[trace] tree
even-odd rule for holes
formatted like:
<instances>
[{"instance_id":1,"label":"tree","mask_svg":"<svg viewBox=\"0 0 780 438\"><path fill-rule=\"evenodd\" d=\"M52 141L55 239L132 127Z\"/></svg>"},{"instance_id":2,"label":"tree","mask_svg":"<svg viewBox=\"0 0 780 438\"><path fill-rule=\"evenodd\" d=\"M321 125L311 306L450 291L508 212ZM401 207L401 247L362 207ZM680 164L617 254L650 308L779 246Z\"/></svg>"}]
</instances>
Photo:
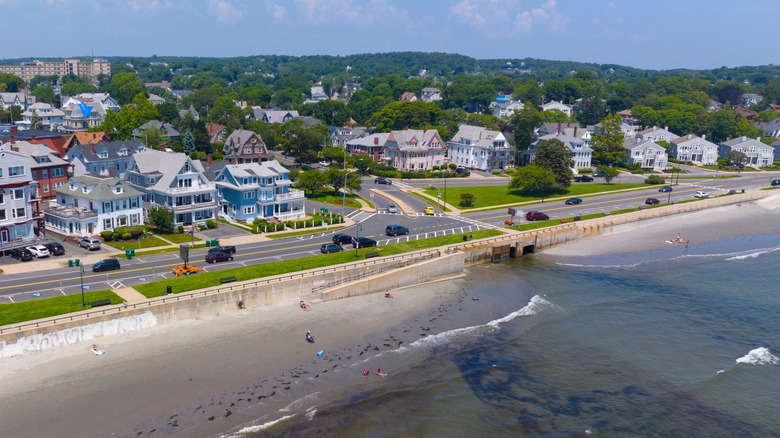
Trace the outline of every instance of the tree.
<instances>
[{"instance_id":1,"label":"tree","mask_svg":"<svg viewBox=\"0 0 780 438\"><path fill-rule=\"evenodd\" d=\"M42 130L44 127L42 119L38 115L36 110L34 110L32 114L31 121L30 129L33 130Z\"/></svg>"},{"instance_id":2,"label":"tree","mask_svg":"<svg viewBox=\"0 0 780 438\"><path fill-rule=\"evenodd\" d=\"M471 207L475 206L476 200L476 196L470 193L461 193L460 198L459 205L465 207Z\"/></svg>"},{"instance_id":3,"label":"tree","mask_svg":"<svg viewBox=\"0 0 780 438\"><path fill-rule=\"evenodd\" d=\"M743 167L743 163L748 159L745 153L735 150L731 150L733 151L728 152L727 157L730 163L734 164L741 168Z\"/></svg>"},{"instance_id":4,"label":"tree","mask_svg":"<svg viewBox=\"0 0 780 438\"><path fill-rule=\"evenodd\" d=\"M332 166L325 175L327 179L327 184L333 187L334 191L339 192L343 187L344 189L345 176L346 174L346 188L353 190L360 190L361 186L361 179L359 174L347 170L343 171Z\"/></svg>"},{"instance_id":5,"label":"tree","mask_svg":"<svg viewBox=\"0 0 780 438\"><path fill-rule=\"evenodd\" d=\"M161 145L163 144L163 135L161 130L154 127L150 127L143 132L143 136L146 147L153 149L157 149Z\"/></svg>"},{"instance_id":6,"label":"tree","mask_svg":"<svg viewBox=\"0 0 780 438\"><path fill-rule=\"evenodd\" d=\"M584 97L583 97L579 106L578 119L582 124L587 125L595 124L604 117L606 110L606 103L601 98L599 93Z\"/></svg>"},{"instance_id":7,"label":"tree","mask_svg":"<svg viewBox=\"0 0 780 438\"><path fill-rule=\"evenodd\" d=\"M316 189L323 186L328 182L325 174L315 169L303 171L298 174L298 179L295 185L298 188L307 192L312 193Z\"/></svg>"},{"instance_id":8,"label":"tree","mask_svg":"<svg viewBox=\"0 0 780 438\"><path fill-rule=\"evenodd\" d=\"M619 170L615 167L608 166L604 165L597 166L597 172L604 177L607 184L610 184L613 179L619 175Z\"/></svg>"},{"instance_id":9,"label":"tree","mask_svg":"<svg viewBox=\"0 0 780 438\"><path fill-rule=\"evenodd\" d=\"M97 91L96 87L91 84L85 83L74 82L70 82L62 85L60 89L60 94L67 96L73 96L84 93L92 93Z\"/></svg>"},{"instance_id":10,"label":"tree","mask_svg":"<svg viewBox=\"0 0 780 438\"><path fill-rule=\"evenodd\" d=\"M52 87L48 86L38 86L33 90L32 94L37 97L39 101L50 104L54 102L56 95Z\"/></svg>"},{"instance_id":11,"label":"tree","mask_svg":"<svg viewBox=\"0 0 780 438\"><path fill-rule=\"evenodd\" d=\"M370 168L374 165L374 162L370 155L364 154L358 154L352 159L352 163L359 172L366 174Z\"/></svg>"},{"instance_id":12,"label":"tree","mask_svg":"<svg viewBox=\"0 0 780 438\"><path fill-rule=\"evenodd\" d=\"M554 175L555 182L562 187L568 187L571 183L573 175L571 168L574 164L572 159L573 155L572 151L561 140L553 139L542 140L538 143L534 161L536 165L548 170Z\"/></svg>"},{"instance_id":13,"label":"tree","mask_svg":"<svg viewBox=\"0 0 780 438\"><path fill-rule=\"evenodd\" d=\"M623 161L627 152L623 147L624 135L621 129L622 120L621 117L616 115L609 115L602 120L602 126L594 137L592 146L593 152L593 162L598 165L607 164L616 165Z\"/></svg>"},{"instance_id":14,"label":"tree","mask_svg":"<svg viewBox=\"0 0 780 438\"><path fill-rule=\"evenodd\" d=\"M174 213L163 207L154 207L149 210L148 218L151 224L159 230L165 233L169 233L173 231L174 219Z\"/></svg>"},{"instance_id":15,"label":"tree","mask_svg":"<svg viewBox=\"0 0 780 438\"><path fill-rule=\"evenodd\" d=\"M339 163L343 163L345 154L345 148L338 146L329 146L331 147L326 147L322 149L322 155L325 160L331 163L335 161Z\"/></svg>"},{"instance_id":16,"label":"tree","mask_svg":"<svg viewBox=\"0 0 780 438\"><path fill-rule=\"evenodd\" d=\"M5 90L5 92L9 92L13 93L17 92L22 89L26 86L26 82L21 78L17 76L10 74L4 73L0 73L0 84L4 85L1 88Z\"/></svg>"},{"instance_id":17,"label":"tree","mask_svg":"<svg viewBox=\"0 0 780 438\"><path fill-rule=\"evenodd\" d=\"M123 72L113 75L110 83L102 87L103 91L108 92L121 106L132 102L139 93L144 93L144 96L147 97L143 84L138 76L134 73Z\"/></svg>"},{"instance_id":18,"label":"tree","mask_svg":"<svg viewBox=\"0 0 780 438\"><path fill-rule=\"evenodd\" d=\"M189 155L196 150L195 141L191 131L189 129L185 135L182 146L183 148L183 152Z\"/></svg>"},{"instance_id":19,"label":"tree","mask_svg":"<svg viewBox=\"0 0 780 438\"><path fill-rule=\"evenodd\" d=\"M509 189L519 189L530 194L543 194L549 192L555 185L555 177L552 172L538 165L528 165L515 170L514 175L509 184Z\"/></svg>"}]
</instances>

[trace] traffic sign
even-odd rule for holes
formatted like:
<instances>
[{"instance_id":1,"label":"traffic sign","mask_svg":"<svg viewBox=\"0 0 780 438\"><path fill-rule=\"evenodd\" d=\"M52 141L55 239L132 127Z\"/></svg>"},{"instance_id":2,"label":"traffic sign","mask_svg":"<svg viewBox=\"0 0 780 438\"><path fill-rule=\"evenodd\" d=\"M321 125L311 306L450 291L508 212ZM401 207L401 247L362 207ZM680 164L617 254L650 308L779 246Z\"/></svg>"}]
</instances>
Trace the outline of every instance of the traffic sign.
<instances>
[{"instance_id":1,"label":"traffic sign","mask_svg":"<svg viewBox=\"0 0 780 438\"><path fill-rule=\"evenodd\" d=\"M85 290L87 290L91 289L91 286L90 285L85 285L87 286L83 286L84 291Z\"/></svg>"},{"instance_id":2,"label":"traffic sign","mask_svg":"<svg viewBox=\"0 0 780 438\"><path fill-rule=\"evenodd\" d=\"M370 198L373 198L374 197L374 193L372 191L370 194Z\"/></svg>"}]
</instances>

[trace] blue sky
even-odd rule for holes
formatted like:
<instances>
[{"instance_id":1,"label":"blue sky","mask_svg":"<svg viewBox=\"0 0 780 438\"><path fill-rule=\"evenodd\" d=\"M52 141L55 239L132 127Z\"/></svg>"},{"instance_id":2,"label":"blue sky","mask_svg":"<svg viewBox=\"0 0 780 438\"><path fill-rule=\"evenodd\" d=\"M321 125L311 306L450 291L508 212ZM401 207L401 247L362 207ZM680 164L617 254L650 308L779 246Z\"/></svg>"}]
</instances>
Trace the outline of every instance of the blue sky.
<instances>
[{"instance_id":1,"label":"blue sky","mask_svg":"<svg viewBox=\"0 0 780 438\"><path fill-rule=\"evenodd\" d=\"M0 15L5 19L0 58L88 56L195 56L314 55L319 54L342 55L373 52L414 51L458 53L478 58L535 58L618 64L650 69L727 67L780 63L780 33L775 24L780 5L777 0L726 1L721 0L383 0L0 0Z\"/></svg>"}]
</instances>

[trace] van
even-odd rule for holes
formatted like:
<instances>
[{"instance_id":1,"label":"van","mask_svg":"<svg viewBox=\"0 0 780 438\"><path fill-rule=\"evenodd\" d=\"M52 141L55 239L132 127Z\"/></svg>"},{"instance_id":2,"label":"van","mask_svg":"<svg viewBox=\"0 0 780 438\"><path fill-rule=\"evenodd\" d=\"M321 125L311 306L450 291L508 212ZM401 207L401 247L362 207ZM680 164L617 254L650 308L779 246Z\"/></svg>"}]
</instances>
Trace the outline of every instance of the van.
<instances>
[{"instance_id":1,"label":"van","mask_svg":"<svg viewBox=\"0 0 780 438\"><path fill-rule=\"evenodd\" d=\"M405 234L409 234L409 229L403 226L397 225L388 225L386 228L386 234L390 236L395 236Z\"/></svg>"},{"instance_id":2,"label":"van","mask_svg":"<svg viewBox=\"0 0 780 438\"><path fill-rule=\"evenodd\" d=\"M105 259L100 261L99 261L93 265L92 270L94 272L96 272L120 269L120 262L116 259Z\"/></svg>"}]
</instances>

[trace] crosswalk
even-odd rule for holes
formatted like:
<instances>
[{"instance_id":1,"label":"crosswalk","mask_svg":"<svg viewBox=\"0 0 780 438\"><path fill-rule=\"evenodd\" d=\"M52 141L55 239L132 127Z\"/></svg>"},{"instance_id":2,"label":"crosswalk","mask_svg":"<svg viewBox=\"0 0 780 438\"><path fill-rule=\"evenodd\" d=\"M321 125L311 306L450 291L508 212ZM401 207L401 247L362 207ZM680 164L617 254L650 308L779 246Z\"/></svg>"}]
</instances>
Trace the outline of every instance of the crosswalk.
<instances>
[{"instance_id":1,"label":"crosswalk","mask_svg":"<svg viewBox=\"0 0 780 438\"><path fill-rule=\"evenodd\" d=\"M451 218L476 227L479 229L498 229L502 227L491 224L474 219L462 216L454 216Z\"/></svg>"},{"instance_id":2,"label":"crosswalk","mask_svg":"<svg viewBox=\"0 0 780 438\"><path fill-rule=\"evenodd\" d=\"M351 219L356 223L360 223L365 221L377 214L376 212L368 212L360 210L354 210L345 216Z\"/></svg>"}]
</instances>

